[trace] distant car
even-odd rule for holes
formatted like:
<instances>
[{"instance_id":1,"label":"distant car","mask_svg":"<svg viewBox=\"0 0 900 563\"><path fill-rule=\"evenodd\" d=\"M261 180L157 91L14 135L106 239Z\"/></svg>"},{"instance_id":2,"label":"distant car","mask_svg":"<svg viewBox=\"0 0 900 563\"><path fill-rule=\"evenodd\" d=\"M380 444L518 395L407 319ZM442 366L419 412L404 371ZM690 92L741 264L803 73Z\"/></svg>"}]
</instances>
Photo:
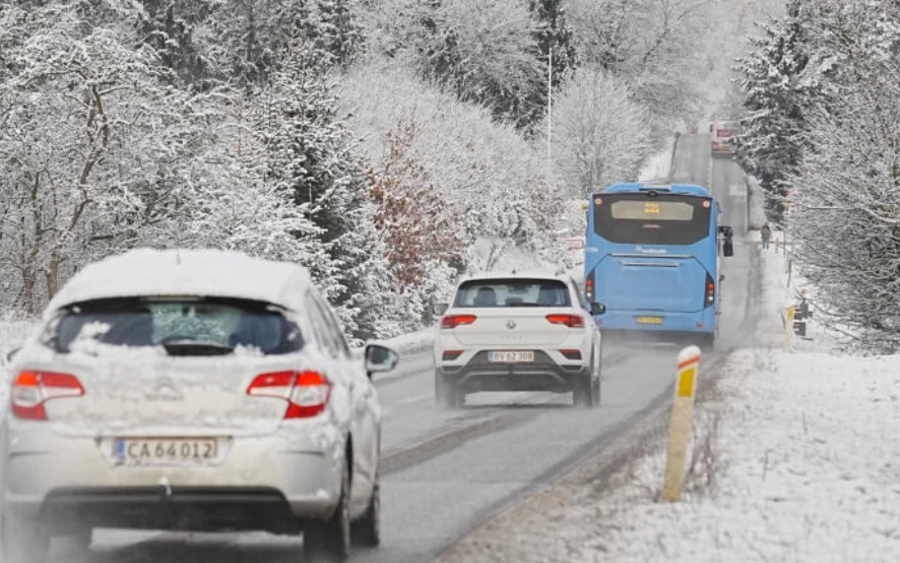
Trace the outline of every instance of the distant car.
<instances>
[{"instance_id":1,"label":"distant car","mask_svg":"<svg viewBox=\"0 0 900 563\"><path fill-rule=\"evenodd\" d=\"M139 250L102 260L79 271L50 302L37 333L12 357L10 403L0 425L0 505L2 556L5 563L43 562L52 536L74 536L89 546L93 527L205 531L260 530L283 534L304 534L303 550L318 560L345 560L353 536L370 547L379 544L379 461L381 413L372 375L395 367L398 354L379 344L368 345L363 359L351 355L332 310L301 267L228 252L173 250Z\"/></svg>"},{"instance_id":2,"label":"distant car","mask_svg":"<svg viewBox=\"0 0 900 563\"><path fill-rule=\"evenodd\" d=\"M466 394L482 391L547 391L559 393L572 392L575 405L590 407L599 405L602 352L600 334L585 306L576 283L568 276L516 274L493 274L465 278L459 283L451 304L437 306L435 312L441 315L434 346L436 403L449 408L463 407Z\"/></svg>"}]
</instances>

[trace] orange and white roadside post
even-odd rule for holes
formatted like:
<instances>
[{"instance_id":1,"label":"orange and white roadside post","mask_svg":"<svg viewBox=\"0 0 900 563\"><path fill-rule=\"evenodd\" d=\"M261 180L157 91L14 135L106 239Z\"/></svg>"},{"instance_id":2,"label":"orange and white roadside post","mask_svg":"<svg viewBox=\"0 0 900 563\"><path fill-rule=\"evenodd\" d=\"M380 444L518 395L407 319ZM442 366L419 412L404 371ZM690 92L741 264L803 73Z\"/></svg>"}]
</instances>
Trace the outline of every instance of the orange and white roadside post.
<instances>
[{"instance_id":1,"label":"orange and white roadside post","mask_svg":"<svg viewBox=\"0 0 900 563\"><path fill-rule=\"evenodd\" d=\"M785 352L790 352L792 348L793 325L796 309L795 305L790 305L787 309L785 317L786 319L785 326L784 349Z\"/></svg>"},{"instance_id":2,"label":"orange and white roadside post","mask_svg":"<svg viewBox=\"0 0 900 563\"><path fill-rule=\"evenodd\" d=\"M679 500L683 484L687 453L688 439L691 429L693 409L701 352L697 346L689 346L681 351L678 357L677 376L671 417L664 483L662 494L663 499L670 502L675 502Z\"/></svg>"}]
</instances>

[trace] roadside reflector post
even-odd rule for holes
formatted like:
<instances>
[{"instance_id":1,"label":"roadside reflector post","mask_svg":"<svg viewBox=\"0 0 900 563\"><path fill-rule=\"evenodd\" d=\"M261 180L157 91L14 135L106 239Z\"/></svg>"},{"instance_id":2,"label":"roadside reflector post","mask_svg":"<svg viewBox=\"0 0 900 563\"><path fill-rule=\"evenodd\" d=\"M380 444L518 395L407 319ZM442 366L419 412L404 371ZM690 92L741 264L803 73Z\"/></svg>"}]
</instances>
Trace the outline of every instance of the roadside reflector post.
<instances>
[{"instance_id":1,"label":"roadside reflector post","mask_svg":"<svg viewBox=\"0 0 900 563\"><path fill-rule=\"evenodd\" d=\"M663 499L670 502L678 502L682 489L687 456L688 438L691 430L694 399L698 374L701 351L697 346L689 346L681 351L678 357L677 373L671 417L664 482L662 494Z\"/></svg>"},{"instance_id":2,"label":"roadside reflector post","mask_svg":"<svg viewBox=\"0 0 900 563\"><path fill-rule=\"evenodd\" d=\"M794 321L796 306L792 305L787 308L786 315L784 345L784 352L790 352L792 348L793 325Z\"/></svg>"}]
</instances>

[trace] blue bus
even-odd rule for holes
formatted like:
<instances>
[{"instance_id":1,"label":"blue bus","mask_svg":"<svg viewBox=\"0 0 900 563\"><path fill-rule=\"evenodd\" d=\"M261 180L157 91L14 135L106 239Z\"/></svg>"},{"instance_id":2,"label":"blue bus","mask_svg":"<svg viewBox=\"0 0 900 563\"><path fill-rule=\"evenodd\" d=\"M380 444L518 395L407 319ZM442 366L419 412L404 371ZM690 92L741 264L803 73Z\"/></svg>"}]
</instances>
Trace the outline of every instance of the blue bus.
<instances>
[{"instance_id":1,"label":"blue bus","mask_svg":"<svg viewBox=\"0 0 900 563\"><path fill-rule=\"evenodd\" d=\"M592 195L588 207L585 259L585 295L595 321L603 333L651 333L660 337L684 338L707 348L711 348L717 335L719 315L719 284L725 278L719 274L719 257L733 255L732 232L730 227L718 225L719 205L706 189L695 185L654 185L639 183L621 183ZM724 244L720 246L719 234L723 234Z\"/></svg>"}]
</instances>

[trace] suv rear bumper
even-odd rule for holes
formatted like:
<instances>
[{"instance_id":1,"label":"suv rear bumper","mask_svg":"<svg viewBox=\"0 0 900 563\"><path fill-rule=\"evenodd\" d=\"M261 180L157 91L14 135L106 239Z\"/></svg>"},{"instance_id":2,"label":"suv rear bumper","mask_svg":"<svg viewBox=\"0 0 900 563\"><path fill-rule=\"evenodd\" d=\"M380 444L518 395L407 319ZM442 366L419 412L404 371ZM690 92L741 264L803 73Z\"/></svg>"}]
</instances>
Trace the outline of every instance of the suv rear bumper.
<instances>
[{"instance_id":1,"label":"suv rear bumper","mask_svg":"<svg viewBox=\"0 0 900 563\"><path fill-rule=\"evenodd\" d=\"M481 351L474 355L470 361L463 366L443 365L438 369L437 375L461 391L468 393L483 391L546 391L562 393L571 392L579 381L590 376L590 367L581 362L570 364L558 364L542 351L535 351L535 361L527 363L488 363L488 351Z\"/></svg>"}]
</instances>

